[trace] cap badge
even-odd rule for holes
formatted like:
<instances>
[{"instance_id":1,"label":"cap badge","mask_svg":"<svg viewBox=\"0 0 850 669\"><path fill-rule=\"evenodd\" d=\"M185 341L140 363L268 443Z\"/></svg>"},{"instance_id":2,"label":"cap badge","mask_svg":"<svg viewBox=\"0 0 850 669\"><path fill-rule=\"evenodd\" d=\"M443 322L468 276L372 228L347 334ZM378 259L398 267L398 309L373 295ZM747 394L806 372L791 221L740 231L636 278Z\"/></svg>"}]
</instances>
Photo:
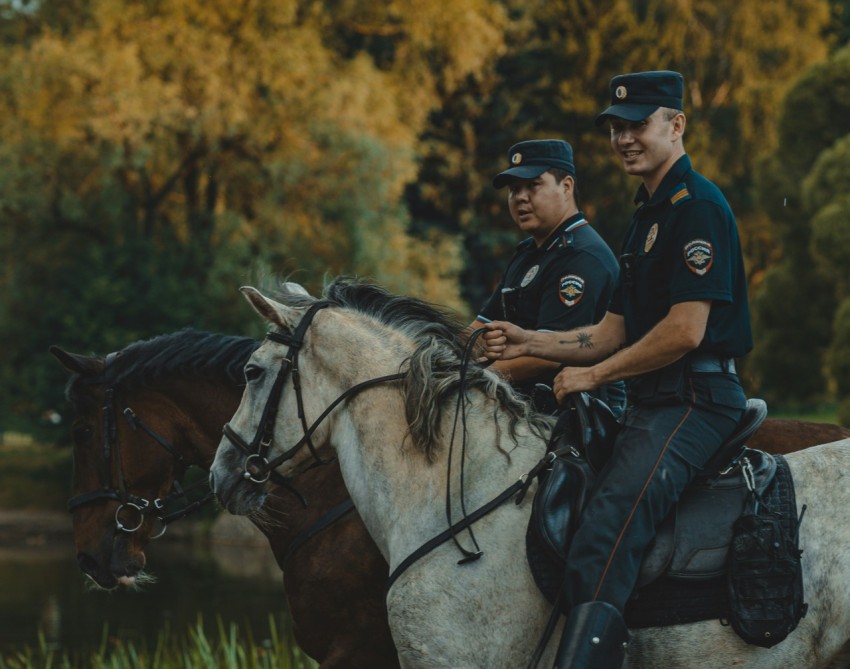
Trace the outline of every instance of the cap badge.
<instances>
[{"instance_id":1,"label":"cap badge","mask_svg":"<svg viewBox=\"0 0 850 669\"><path fill-rule=\"evenodd\" d=\"M559 297L563 304L568 307L572 307L580 302L585 292L585 281L582 277L572 274L561 277L559 284Z\"/></svg>"},{"instance_id":2,"label":"cap badge","mask_svg":"<svg viewBox=\"0 0 850 669\"><path fill-rule=\"evenodd\" d=\"M511 163L515 165L521 163L522 159L522 154L518 152L515 152L511 157Z\"/></svg>"},{"instance_id":3,"label":"cap badge","mask_svg":"<svg viewBox=\"0 0 850 669\"><path fill-rule=\"evenodd\" d=\"M520 287L525 287L530 284L537 274L539 270L539 265L536 265L528 270L521 282Z\"/></svg>"},{"instance_id":4,"label":"cap badge","mask_svg":"<svg viewBox=\"0 0 850 669\"><path fill-rule=\"evenodd\" d=\"M653 223L649 231L645 240L644 251L646 254L650 251L654 244L656 240L658 233L659 228L658 223Z\"/></svg>"},{"instance_id":5,"label":"cap badge","mask_svg":"<svg viewBox=\"0 0 850 669\"><path fill-rule=\"evenodd\" d=\"M626 98L627 94L627 87L621 85L616 88L614 93L616 98L619 100Z\"/></svg>"},{"instance_id":6,"label":"cap badge","mask_svg":"<svg viewBox=\"0 0 850 669\"><path fill-rule=\"evenodd\" d=\"M685 262L689 270L699 276L705 275L709 270L713 263L713 246L708 240L700 239L695 239L685 244L683 249Z\"/></svg>"}]
</instances>

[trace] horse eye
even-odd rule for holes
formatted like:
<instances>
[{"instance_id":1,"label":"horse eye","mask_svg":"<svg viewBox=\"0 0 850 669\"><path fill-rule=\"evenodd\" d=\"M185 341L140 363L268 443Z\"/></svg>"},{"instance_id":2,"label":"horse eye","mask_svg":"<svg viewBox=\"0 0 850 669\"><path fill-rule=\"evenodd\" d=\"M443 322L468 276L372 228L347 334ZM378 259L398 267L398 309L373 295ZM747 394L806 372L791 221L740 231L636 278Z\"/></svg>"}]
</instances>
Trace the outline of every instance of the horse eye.
<instances>
[{"instance_id":1,"label":"horse eye","mask_svg":"<svg viewBox=\"0 0 850 669\"><path fill-rule=\"evenodd\" d=\"M250 382L255 380L262 376L263 370L261 367L254 365L249 364L245 366L244 373L246 382Z\"/></svg>"}]
</instances>

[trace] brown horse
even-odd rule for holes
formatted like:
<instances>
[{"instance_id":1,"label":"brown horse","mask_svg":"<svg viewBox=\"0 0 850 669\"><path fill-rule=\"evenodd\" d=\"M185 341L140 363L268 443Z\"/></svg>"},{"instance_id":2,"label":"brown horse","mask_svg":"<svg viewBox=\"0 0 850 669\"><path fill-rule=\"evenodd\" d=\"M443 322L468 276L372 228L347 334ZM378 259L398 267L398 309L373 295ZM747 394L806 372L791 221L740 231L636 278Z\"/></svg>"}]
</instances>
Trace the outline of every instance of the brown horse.
<instances>
[{"instance_id":1,"label":"brown horse","mask_svg":"<svg viewBox=\"0 0 850 669\"><path fill-rule=\"evenodd\" d=\"M80 568L103 589L136 582L145 565L144 548L159 528L152 500L174 499L174 486L189 465L209 469L224 425L239 405L243 387L242 369L258 343L251 339L186 330L133 344L106 358L75 355L54 347L50 351L72 375L66 393L76 415L73 427L74 448L73 519L75 542ZM293 484L309 503L305 509L297 496L280 487L273 493L267 517L253 519L267 537L282 572L298 644L325 669L336 667L399 667L388 628L384 592L388 568L356 513L347 513L320 532L316 523L348 498L336 463L303 472ZM768 419L749 443L754 448L783 453L850 436L850 430L835 425Z\"/></svg>"},{"instance_id":2,"label":"brown horse","mask_svg":"<svg viewBox=\"0 0 850 669\"><path fill-rule=\"evenodd\" d=\"M161 528L156 516L168 518L159 499L172 506L183 498L174 488L190 465L209 470L224 424L235 411L243 391L243 366L258 343L251 339L186 330L133 344L105 358L76 355L52 346L51 352L71 374L66 394L76 413L73 425L74 469L72 508L74 539L80 568L102 589L142 582L146 544ZM298 495L279 486L269 501L269 514L253 520L267 538L284 576L284 584L298 645L325 669L346 667L395 668L399 665L388 627L384 591L389 569L356 513L343 513L348 496L336 462L304 472L292 483L307 504L306 509ZM337 509L342 516L323 529L329 512Z\"/></svg>"}]
</instances>

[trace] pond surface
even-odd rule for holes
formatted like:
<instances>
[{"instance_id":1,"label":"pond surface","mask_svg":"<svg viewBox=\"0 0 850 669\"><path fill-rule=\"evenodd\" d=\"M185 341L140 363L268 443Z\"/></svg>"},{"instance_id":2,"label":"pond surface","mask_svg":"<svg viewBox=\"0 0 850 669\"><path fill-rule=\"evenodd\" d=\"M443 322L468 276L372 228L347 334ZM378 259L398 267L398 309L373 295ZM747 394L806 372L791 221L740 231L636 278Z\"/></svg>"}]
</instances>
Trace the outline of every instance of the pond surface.
<instances>
[{"instance_id":1,"label":"pond surface","mask_svg":"<svg viewBox=\"0 0 850 669\"><path fill-rule=\"evenodd\" d=\"M160 632L168 626L175 634L196 625L200 615L207 631L214 631L218 620L236 623L257 641L269 638L269 615L279 621L288 619L281 575L266 544L218 546L183 540L160 539L147 549L148 567L157 580L140 591L122 589L110 592L92 590L77 566L70 531L64 540L53 537L48 541L3 541L0 547L0 651L38 646L40 630L49 647L75 653L99 647L106 635L153 648ZM248 567L234 574L234 564Z\"/></svg>"}]
</instances>

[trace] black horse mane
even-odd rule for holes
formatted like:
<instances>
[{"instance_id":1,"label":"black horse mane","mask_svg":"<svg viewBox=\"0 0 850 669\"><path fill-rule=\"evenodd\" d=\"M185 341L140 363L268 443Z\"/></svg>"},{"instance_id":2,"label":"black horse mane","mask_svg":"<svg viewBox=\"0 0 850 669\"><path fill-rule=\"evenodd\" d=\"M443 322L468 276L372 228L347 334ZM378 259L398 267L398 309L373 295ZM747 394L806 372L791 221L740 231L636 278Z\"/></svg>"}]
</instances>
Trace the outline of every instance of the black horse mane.
<instances>
[{"instance_id":1,"label":"black horse mane","mask_svg":"<svg viewBox=\"0 0 850 669\"><path fill-rule=\"evenodd\" d=\"M166 378L206 379L225 382L234 386L244 386L243 369L249 357L261 343L251 338L211 333L188 328L179 331L132 343L124 348L108 361L108 369L95 379L75 374L69 381L66 393L69 401L75 404L85 400L86 394L81 386L92 382L103 383L107 382L126 390L150 386Z\"/></svg>"}]
</instances>

